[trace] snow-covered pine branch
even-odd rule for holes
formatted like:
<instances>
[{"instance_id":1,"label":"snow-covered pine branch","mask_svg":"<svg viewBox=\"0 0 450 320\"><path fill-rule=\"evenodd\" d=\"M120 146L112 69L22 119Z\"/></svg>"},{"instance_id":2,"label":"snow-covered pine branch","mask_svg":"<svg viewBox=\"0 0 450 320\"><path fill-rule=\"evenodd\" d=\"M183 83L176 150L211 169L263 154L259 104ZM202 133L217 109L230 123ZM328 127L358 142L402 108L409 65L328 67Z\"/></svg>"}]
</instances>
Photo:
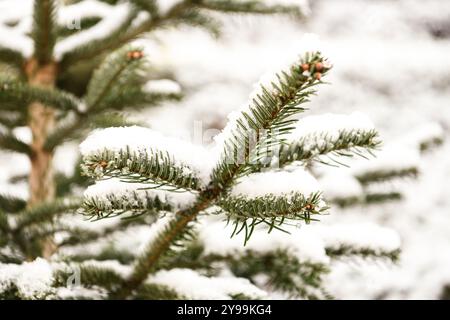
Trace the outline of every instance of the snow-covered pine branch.
<instances>
[{"instance_id":1,"label":"snow-covered pine branch","mask_svg":"<svg viewBox=\"0 0 450 320\"><path fill-rule=\"evenodd\" d=\"M21 0L20 4L13 1L0 1L0 69L7 75L0 80L0 149L22 154L30 168L11 178L15 183L28 181L30 193L28 200L0 194L0 262L17 263L44 256L48 259L63 247L94 241L129 227L125 222L95 231L70 221L76 204L66 202L78 189L86 187L87 181L78 168L69 174L53 171L55 154L65 142L83 139L88 129L134 125L121 112L156 106L162 102L181 98L180 86L171 80L158 80L158 74L146 75L147 60L142 50L131 46L133 41L149 32L168 27L186 25L205 28L217 33L221 25L212 12L235 12L237 1L221 1L219 6L206 8L201 6L202 1L147 1L135 0L112 2L93 0L71 1L43 0ZM148 176L137 181L152 187L178 188L177 192L189 189L194 193L171 193L167 190L127 188L116 198L117 194L91 197L86 194L85 213L98 217L125 213L135 216L141 213L184 210L188 202L183 200L195 196L208 185L213 161L208 160L209 155L198 148L187 148L185 153L176 151L182 143L178 141L167 149L168 145L158 145L160 150L154 150L142 139L144 153L135 154L136 158L117 165L122 170L112 170L118 178L135 179L140 173ZM239 13L289 13L292 4L272 3L266 6L262 2L246 3L239 1ZM85 170L96 174L101 172L105 162L101 161ZM141 156L145 153L153 160L153 166L142 166ZM186 154L194 152L201 160L191 163ZM23 140L18 131L26 132L28 138ZM72 162L64 158L59 164ZM125 172L128 165L132 166L131 172ZM131 196L135 201L123 202ZM127 142L121 145L128 149Z\"/></svg>"},{"instance_id":2,"label":"snow-covered pine branch","mask_svg":"<svg viewBox=\"0 0 450 320\"><path fill-rule=\"evenodd\" d=\"M245 231L244 242L253 247L251 236L257 234L262 238L271 238L260 230L282 229L293 220L315 221L314 215L319 214L328 208L321 195L321 188L316 180L292 154L283 164L285 168L278 170L268 167L269 171L251 172L261 158L261 152L265 147L298 145L310 155L299 160L310 160L313 155L331 153L336 157L375 148L379 143L372 123L364 116L357 113L349 116L331 115L306 117L297 122L295 116L305 110L302 106L314 92L311 88L320 82L330 66L319 52L304 54L287 68L260 84L250 98L249 104L235 115L223 132L216 140L217 146L210 151L178 139L166 137L150 129L138 127L127 127L98 130L90 135L81 145L84 172L97 179L114 178L99 183L86 191L84 210L99 217L127 213L131 214L151 212L152 217L158 212L173 211L175 215L166 217L165 223L153 233L152 238L136 257L133 269L123 284L109 294L115 298L126 298L143 285L151 274L157 275L164 267L174 263L173 254L193 242L197 228L195 223L202 213L208 215L212 213L229 221L233 226L233 236ZM305 289L305 285L296 284L289 280L289 284L298 296L317 297L321 291L320 277L326 270L327 250L335 255L342 254L393 255L394 247L378 251L357 245L344 239L319 248L315 255L325 258L317 265L310 261L305 268L313 268L316 273L312 291ZM254 145L249 142L248 133L252 131L267 130L270 134L257 137ZM291 259L288 248L280 247L275 248L287 259ZM284 240L279 240L286 244L293 240L283 232ZM244 150L244 158L237 158L235 152ZM297 257L296 264L301 265L301 258ZM194 193L185 193L187 188ZM185 192L178 195L175 191Z\"/></svg>"},{"instance_id":3,"label":"snow-covered pine branch","mask_svg":"<svg viewBox=\"0 0 450 320\"><path fill-rule=\"evenodd\" d=\"M350 156L353 154L361 155L378 147L380 143L377 133L372 122L363 114L358 111L350 115L343 115L329 114L314 116L308 116L300 119L295 130L286 138L288 144L281 146L279 161L280 166L288 165L294 161L307 161L314 160L327 163L336 164L333 159L343 155Z\"/></svg>"},{"instance_id":4,"label":"snow-covered pine branch","mask_svg":"<svg viewBox=\"0 0 450 320\"><path fill-rule=\"evenodd\" d=\"M111 178L103 181L99 181L89 187L84 194L85 201L83 205L82 213L92 218L102 218L110 216L114 216L129 212L134 216L142 214L153 215L155 220L159 218L161 213L168 212L175 212L193 204L195 198L195 194L188 192L172 192L165 190L158 189L158 185L154 185L142 183L135 183L123 182L115 178Z\"/></svg>"},{"instance_id":5,"label":"snow-covered pine branch","mask_svg":"<svg viewBox=\"0 0 450 320\"><path fill-rule=\"evenodd\" d=\"M291 171L270 171L259 173L255 173L242 177L236 181L236 185L232 188L230 194L222 198L218 203L220 207L235 226L233 234L237 233L241 230L245 229L245 243L249 239L255 226L262 223L268 225L270 230L274 228L280 228L285 219L290 220L302 220L307 223L316 220L315 215L319 215L328 209L321 195L321 191L316 179L302 167L299 167Z\"/></svg>"},{"instance_id":6,"label":"snow-covered pine branch","mask_svg":"<svg viewBox=\"0 0 450 320\"><path fill-rule=\"evenodd\" d=\"M219 162L212 173L213 181L220 186L228 186L235 175L250 171L252 166L256 166L284 141L285 137L295 128L296 119L294 117L305 110L302 105L308 102L308 98L315 93L314 87L321 82L322 77L331 69L331 65L322 56L320 52L308 52L294 61L277 73L268 73L264 75L251 94L248 103L232 115L229 122L221 134L216 138L218 149L222 148Z\"/></svg>"},{"instance_id":7,"label":"snow-covered pine branch","mask_svg":"<svg viewBox=\"0 0 450 320\"><path fill-rule=\"evenodd\" d=\"M102 129L92 133L80 146L84 161L84 169L87 174L94 177L119 177L131 181L164 185L171 187L198 190L208 183L208 170L211 166L211 157L204 148L194 145L179 139L166 137L159 133L147 128L133 126L129 127Z\"/></svg>"}]
</instances>

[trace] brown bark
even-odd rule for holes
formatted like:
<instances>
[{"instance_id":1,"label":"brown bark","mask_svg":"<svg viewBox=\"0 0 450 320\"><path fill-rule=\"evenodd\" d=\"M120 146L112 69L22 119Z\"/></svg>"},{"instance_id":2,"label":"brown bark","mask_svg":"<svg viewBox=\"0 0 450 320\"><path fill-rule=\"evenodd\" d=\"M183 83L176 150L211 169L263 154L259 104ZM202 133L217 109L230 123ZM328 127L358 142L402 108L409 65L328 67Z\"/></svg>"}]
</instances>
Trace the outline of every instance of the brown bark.
<instances>
[{"instance_id":1,"label":"brown bark","mask_svg":"<svg viewBox=\"0 0 450 320\"><path fill-rule=\"evenodd\" d=\"M28 107L28 121L32 136L32 141L31 146L32 150L31 163L31 168L29 176L29 186L30 196L28 204L29 207L48 201L52 201L55 196L55 189L52 164L53 156L52 152L45 151L45 143L48 136L55 125L55 117L54 110L40 103L31 103ZM27 63L25 69L29 85L49 88L54 87L55 83L57 68L55 63L50 63L43 66L38 64L35 59L30 59ZM49 258L56 248L51 238L42 239L41 248L42 246L42 257Z\"/></svg>"}]
</instances>

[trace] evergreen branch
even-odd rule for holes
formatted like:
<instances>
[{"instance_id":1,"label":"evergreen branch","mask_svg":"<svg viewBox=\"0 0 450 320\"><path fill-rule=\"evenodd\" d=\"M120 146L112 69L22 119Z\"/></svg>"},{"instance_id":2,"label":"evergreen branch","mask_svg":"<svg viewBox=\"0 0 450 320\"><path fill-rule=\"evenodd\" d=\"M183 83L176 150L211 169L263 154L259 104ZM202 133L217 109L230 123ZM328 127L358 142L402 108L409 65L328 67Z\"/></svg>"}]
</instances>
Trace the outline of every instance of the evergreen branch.
<instances>
[{"instance_id":1,"label":"evergreen branch","mask_svg":"<svg viewBox=\"0 0 450 320\"><path fill-rule=\"evenodd\" d=\"M171 20L170 23L171 25L182 24L195 27L201 27L210 33L213 37L220 37L222 25L220 21L209 16L205 14L199 10L195 8L189 8L182 12L176 17ZM168 24L169 21L165 23Z\"/></svg>"},{"instance_id":2,"label":"evergreen branch","mask_svg":"<svg viewBox=\"0 0 450 320\"><path fill-rule=\"evenodd\" d=\"M331 202L343 208L350 207L358 205L366 205L382 203L388 201L401 200L403 197L401 193L394 191L390 192L386 192L372 193L374 192L367 193L361 196L335 198L327 199Z\"/></svg>"},{"instance_id":3,"label":"evergreen branch","mask_svg":"<svg viewBox=\"0 0 450 320\"><path fill-rule=\"evenodd\" d=\"M127 218L130 217L139 216L144 214L153 216L155 221L157 220L160 211L172 211L173 207L171 203L167 202L163 199L150 193L145 192L145 196L141 193L134 192L131 194L118 196L111 194L106 197L107 199L101 199L89 197L85 197L82 207L81 213L92 219L99 219L128 214Z\"/></svg>"},{"instance_id":4,"label":"evergreen branch","mask_svg":"<svg viewBox=\"0 0 450 320\"><path fill-rule=\"evenodd\" d=\"M56 1L52 0L40 0L34 2L33 23L31 36L34 42L34 55L40 64L44 65L52 60L53 50L56 40Z\"/></svg>"},{"instance_id":5,"label":"evergreen branch","mask_svg":"<svg viewBox=\"0 0 450 320\"><path fill-rule=\"evenodd\" d=\"M167 13L161 16L153 0L148 1L142 0L131 0L138 10L132 10L127 20L120 26L106 37L78 47L63 56L60 65L62 70L66 70L69 67L77 63L91 59L112 51L124 45L150 31L179 22L195 25L199 25L205 27L214 34L218 34L218 22L194 9L209 9L217 11L230 12L263 13L277 13L300 14L299 6L263 6L259 1L230 1L226 5L222 4L218 1L191 0L182 2L173 6ZM144 10L150 13L150 18L136 26L132 26L132 23L135 19L139 10Z\"/></svg>"},{"instance_id":6,"label":"evergreen branch","mask_svg":"<svg viewBox=\"0 0 450 320\"><path fill-rule=\"evenodd\" d=\"M262 149L269 147L273 148L283 143L283 136L289 133L295 120L293 116L304 111L300 105L309 101L308 97L315 93L311 88L323 82L319 80L330 68L319 52L305 54L301 59L288 70L277 75L277 80L270 83L269 87L261 86L260 91L252 100L247 111L242 111L240 116L233 125L230 136L225 142L221 160L213 171L212 179L218 186L228 186L233 177L244 173L257 163L261 157ZM304 70L307 65L308 71Z\"/></svg>"},{"instance_id":7,"label":"evergreen branch","mask_svg":"<svg viewBox=\"0 0 450 320\"><path fill-rule=\"evenodd\" d=\"M87 288L91 288L100 287L105 289L109 292L114 290L118 287L124 282L124 278L118 273L112 269L103 267L99 267L86 265L85 266L81 265L77 266L72 264L68 270L62 269L55 272L54 276L55 280L53 285L56 287L63 286L63 287L67 285L68 278L73 274L73 268L77 268L82 280L83 286Z\"/></svg>"},{"instance_id":8,"label":"evergreen branch","mask_svg":"<svg viewBox=\"0 0 450 320\"><path fill-rule=\"evenodd\" d=\"M181 2L173 7L163 16L154 16L144 21L140 24L136 26L132 26L132 23L135 19L137 15L137 10L132 10L127 20L120 26L106 37L100 40L93 41L85 45L83 45L63 55L60 66L64 70L68 67L80 62L95 58L104 54L110 52L119 48L138 38L146 33L169 24L184 14L185 9L188 9L192 6L186 2ZM138 1L133 1L136 6Z\"/></svg>"},{"instance_id":9,"label":"evergreen branch","mask_svg":"<svg viewBox=\"0 0 450 320\"><path fill-rule=\"evenodd\" d=\"M204 210L217 201L232 183L241 169L241 165L234 162L230 170L226 162L222 162L215 170L211 185L206 189L200 192L197 203L189 209L182 210L176 213L174 218L170 220L165 229L150 242L147 248L137 260L133 269L133 273L119 290L113 294L113 298L126 298L136 289L140 287L150 273L154 272L161 263L170 256L171 248L187 237L192 237L192 223L200 212ZM250 108L253 118L246 113L242 113L242 118L237 120L237 129L239 133L242 128L250 129L270 129L274 126L280 128L287 118L303 110L297 107L298 104L304 103L311 92L305 90L316 84L317 74L315 79L303 74L302 65L307 62L312 66L311 71L319 69L317 63L323 63L323 59L319 53L305 55L298 65L291 67L290 74L284 73L283 78L279 80L279 86L272 84L274 92L270 93L263 87L263 94L254 99ZM88 173L98 171L103 175L105 171L121 172L130 156L123 157L124 151L104 160L105 156L97 158L86 159L85 164ZM133 165L128 165L126 169L147 178L141 171L133 170ZM240 145L238 137L231 141L235 146ZM146 161L135 161L138 169ZM115 159L119 159L123 164L118 166ZM321 67L319 71L326 72L328 68ZM246 154L246 161L250 154ZM248 147L247 142L243 147Z\"/></svg>"},{"instance_id":10,"label":"evergreen branch","mask_svg":"<svg viewBox=\"0 0 450 320\"><path fill-rule=\"evenodd\" d=\"M434 148L435 147L442 145L444 142L444 138L442 137L432 137L432 138L420 142L419 147L419 148L422 154Z\"/></svg>"},{"instance_id":11,"label":"evergreen branch","mask_svg":"<svg viewBox=\"0 0 450 320\"><path fill-rule=\"evenodd\" d=\"M136 125L141 125L142 123L129 120L126 116L118 112L117 113L111 112L107 114L102 113L97 115L88 121L90 125L90 127L94 129L97 128L120 127L126 127Z\"/></svg>"},{"instance_id":12,"label":"evergreen branch","mask_svg":"<svg viewBox=\"0 0 450 320\"><path fill-rule=\"evenodd\" d=\"M69 93L53 89L40 88L21 83L22 82L0 79L0 103L2 104L11 105L20 110L24 110L26 106L33 102L39 102L47 106L49 106L62 111L70 111L68 110L78 111L79 102L77 98Z\"/></svg>"},{"instance_id":13,"label":"evergreen branch","mask_svg":"<svg viewBox=\"0 0 450 320\"><path fill-rule=\"evenodd\" d=\"M98 109L102 109L104 101L111 93L115 93L114 90L125 91L122 86L125 85L130 88L134 85L141 84L142 77L139 72L143 66L143 54L141 50L133 49L128 47L124 47L106 58L99 68L95 71L88 86L87 93L85 98L87 106L87 110L90 111Z\"/></svg>"},{"instance_id":14,"label":"evergreen branch","mask_svg":"<svg viewBox=\"0 0 450 320\"><path fill-rule=\"evenodd\" d=\"M75 139L80 138L83 130L88 124L87 119L88 115L81 114L76 116L68 121L60 124L55 128L52 131L48 136L45 143L44 147L46 151L53 151L57 147L65 142Z\"/></svg>"},{"instance_id":15,"label":"evergreen branch","mask_svg":"<svg viewBox=\"0 0 450 320\"><path fill-rule=\"evenodd\" d=\"M191 208L180 211L169 221L165 227L149 244L142 254L137 258L131 275L126 281L124 285L111 295L116 299L123 299L129 296L135 290L139 288L144 282L150 273L156 272L158 266L162 267L167 260L172 254L174 248L183 246L183 243L190 240L194 237L193 232L193 223L198 213L208 207L210 199L201 199L198 203Z\"/></svg>"},{"instance_id":16,"label":"evergreen branch","mask_svg":"<svg viewBox=\"0 0 450 320\"><path fill-rule=\"evenodd\" d=\"M214 262L221 261L223 257L219 257L211 255L204 255L204 246L197 240L190 243L181 251L176 255L172 256L165 261L164 268L168 270L176 268L184 268L196 270L201 270L205 271L209 274L215 274ZM159 271L161 267L157 266L157 271Z\"/></svg>"},{"instance_id":17,"label":"evergreen branch","mask_svg":"<svg viewBox=\"0 0 450 320\"><path fill-rule=\"evenodd\" d=\"M13 135L14 134L2 133L0 131L0 149L6 149L11 151L25 154L31 156L33 153L31 147L27 144Z\"/></svg>"},{"instance_id":18,"label":"evergreen branch","mask_svg":"<svg viewBox=\"0 0 450 320\"><path fill-rule=\"evenodd\" d=\"M400 200L404 197L401 193L394 191L393 192L377 193L369 193L365 195L365 202L368 204L380 203L388 201Z\"/></svg>"},{"instance_id":19,"label":"evergreen branch","mask_svg":"<svg viewBox=\"0 0 450 320\"><path fill-rule=\"evenodd\" d=\"M131 264L135 260L136 256L128 250L118 250L112 247L106 247L99 252L91 253L89 252L72 254L68 257L70 261L77 262L84 262L90 260L104 261L111 260L115 260L123 264ZM58 246L66 246L66 243L63 243ZM79 242L74 242L75 245Z\"/></svg>"},{"instance_id":20,"label":"evergreen branch","mask_svg":"<svg viewBox=\"0 0 450 320\"><path fill-rule=\"evenodd\" d=\"M53 235L56 233L63 232L69 235L57 245L60 247L77 245L89 243L109 236L117 232L125 231L128 226L147 224L149 219L141 219L137 218L135 219L127 219L121 220L119 224L115 224L109 227L103 228L99 230L93 230L80 227L73 227L64 222L54 223L52 225L52 229L48 231L47 235ZM104 259L97 258L93 255L88 253L80 255L76 255L76 261L90 260L110 260L106 258ZM115 255L115 249L109 246L99 255L104 256ZM126 253L120 250L122 256ZM131 256L130 252L127 256ZM72 260L73 255L70 255ZM129 261L123 262L128 263Z\"/></svg>"},{"instance_id":21,"label":"evergreen branch","mask_svg":"<svg viewBox=\"0 0 450 320\"><path fill-rule=\"evenodd\" d=\"M279 155L279 166L284 166L296 161L307 161L316 160L323 163L321 156L330 154L336 156L350 156L357 155L362 156L363 150L372 150L377 148L381 142L378 138L378 133L374 130L367 131L357 130L341 130L337 136L331 137L325 133L321 134L305 136L289 144L285 144L281 145ZM268 160L266 163L270 163Z\"/></svg>"},{"instance_id":22,"label":"evergreen branch","mask_svg":"<svg viewBox=\"0 0 450 320\"><path fill-rule=\"evenodd\" d=\"M8 242L7 237L5 237L9 232L10 227L9 225L8 218L6 214L3 209L0 209L0 246L2 246L6 243Z\"/></svg>"},{"instance_id":23,"label":"evergreen branch","mask_svg":"<svg viewBox=\"0 0 450 320\"><path fill-rule=\"evenodd\" d=\"M149 283L145 283L139 287L133 295L133 299L142 300L181 300L187 299L175 291L165 286L161 285L157 285Z\"/></svg>"},{"instance_id":24,"label":"evergreen branch","mask_svg":"<svg viewBox=\"0 0 450 320\"><path fill-rule=\"evenodd\" d=\"M372 183L383 182L392 180L398 178L416 178L419 173L419 169L416 167L407 167L399 169L387 169L369 170L365 172L357 174L355 177L362 185L368 185Z\"/></svg>"},{"instance_id":25,"label":"evergreen branch","mask_svg":"<svg viewBox=\"0 0 450 320\"><path fill-rule=\"evenodd\" d=\"M54 281L53 286L58 287L63 287L67 285L67 282L73 273L73 268L77 268L81 278L84 287L89 288L97 288L99 287L105 289L110 296L108 297L114 299L114 293L119 287L124 285L126 279L116 271L110 268L93 266L80 264L81 265L70 265L69 268L59 270L54 273ZM146 283L141 286L133 293L131 298L136 299L150 299L154 300L177 299L182 299L183 297L171 289L163 285L159 285Z\"/></svg>"},{"instance_id":26,"label":"evergreen branch","mask_svg":"<svg viewBox=\"0 0 450 320\"><path fill-rule=\"evenodd\" d=\"M5 110L7 106L3 105L3 110L0 110L0 124L7 128L11 130L17 127L24 126L25 126L27 122L26 120L26 116L23 112L19 112L12 110Z\"/></svg>"},{"instance_id":27,"label":"evergreen branch","mask_svg":"<svg viewBox=\"0 0 450 320\"><path fill-rule=\"evenodd\" d=\"M103 176L120 178L128 182L151 183L162 185L166 185L187 190L200 190L202 186L201 181L192 172L188 166L181 166L177 164L169 154L159 151L143 151L139 153L133 152L128 149L117 152L113 152L106 150L98 154L87 156L83 158L83 170L85 174L91 177L103 177Z\"/></svg>"},{"instance_id":28,"label":"evergreen branch","mask_svg":"<svg viewBox=\"0 0 450 320\"><path fill-rule=\"evenodd\" d=\"M5 211L9 213L15 213L25 209L26 205L26 201L20 198L8 195L4 195L0 194L0 211Z\"/></svg>"},{"instance_id":29,"label":"evergreen branch","mask_svg":"<svg viewBox=\"0 0 450 320\"><path fill-rule=\"evenodd\" d=\"M101 17L81 17L79 24L80 28L69 28L65 25L58 25L56 30L57 38L65 38L70 36L88 29L94 26L101 21Z\"/></svg>"},{"instance_id":30,"label":"evergreen branch","mask_svg":"<svg viewBox=\"0 0 450 320\"><path fill-rule=\"evenodd\" d=\"M171 100L179 100L180 95L176 94L165 94L149 93L143 92L141 88L135 87L131 88L122 88L123 90L112 93L103 99L102 106L104 107L74 115L74 118L56 127L49 136L46 141L45 148L49 151L67 141L81 139L87 128L100 128L130 126L137 124L130 121L118 113L111 114L111 113L106 114L102 113L106 110L112 111L115 110L120 111L125 110L137 110L146 107L155 106L164 101Z\"/></svg>"},{"instance_id":31,"label":"evergreen branch","mask_svg":"<svg viewBox=\"0 0 450 320\"><path fill-rule=\"evenodd\" d=\"M3 47L0 47L0 62L3 63L13 66L20 69L24 64L25 60L21 52L11 49Z\"/></svg>"},{"instance_id":32,"label":"evergreen branch","mask_svg":"<svg viewBox=\"0 0 450 320\"><path fill-rule=\"evenodd\" d=\"M40 204L27 209L17 214L16 229L21 230L24 228L37 223L41 223L44 221L51 221L55 216L63 214L76 209L80 207L81 201L77 199L59 199L52 202Z\"/></svg>"},{"instance_id":33,"label":"evergreen branch","mask_svg":"<svg viewBox=\"0 0 450 320\"><path fill-rule=\"evenodd\" d=\"M133 82L117 86L115 90L102 98L101 106L87 111L74 114L72 119L61 124L54 129L47 139L45 146L46 150L50 151L65 142L76 139L80 139L88 128L99 128L129 126L137 124L129 121L122 115L118 113L109 113L111 111L117 110L119 112L125 110L138 110L145 107L155 106L167 100L179 100L182 96L176 93L170 94L153 93L145 92L141 86ZM106 115L104 112L106 110L110 111Z\"/></svg>"},{"instance_id":34,"label":"evergreen branch","mask_svg":"<svg viewBox=\"0 0 450 320\"><path fill-rule=\"evenodd\" d=\"M326 254L331 257L336 259L345 257L349 257L356 256L364 258L386 258L393 261L398 261L400 253L400 250L398 249L391 251L376 250L371 248L357 248L347 245L340 245L337 247L326 247Z\"/></svg>"},{"instance_id":35,"label":"evergreen branch","mask_svg":"<svg viewBox=\"0 0 450 320\"><path fill-rule=\"evenodd\" d=\"M12 255L0 252L0 263L11 264L21 264L23 261L23 257L19 257ZM3 299L2 294L4 294L0 292L0 299Z\"/></svg>"},{"instance_id":36,"label":"evergreen branch","mask_svg":"<svg viewBox=\"0 0 450 320\"><path fill-rule=\"evenodd\" d=\"M80 165L82 160L80 158L76 163L73 175L67 176L65 174L59 173L55 174L56 196L59 197L63 197L70 193L74 187L78 187L85 188L89 185L89 179L81 174L81 169Z\"/></svg>"},{"instance_id":37,"label":"evergreen branch","mask_svg":"<svg viewBox=\"0 0 450 320\"><path fill-rule=\"evenodd\" d=\"M65 141L76 138L81 134L83 129L101 119L105 122L105 115L101 113L105 110L122 110L126 108L137 108L154 104L154 105L165 99L178 98L178 95L166 95L146 93L142 87L144 81L142 73L145 64L142 51L128 47L124 47L110 55L106 59L94 73L89 83L85 99L86 103L86 110L82 112L78 112L73 119L57 127L48 138L45 145L46 149L50 151ZM106 122L112 123L118 118L116 117Z\"/></svg>"},{"instance_id":38,"label":"evergreen branch","mask_svg":"<svg viewBox=\"0 0 450 320\"><path fill-rule=\"evenodd\" d=\"M278 196L271 194L254 198L249 198L245 196L228 196L220 200L217 204L226 211L227 217L235 219L246 219L250 218L254 219L252 224L257 224L264 221L268 224L278 224L285 219L303 220L308 224L311 220L311 215L319 215L328 208L321 206L322 199L320 193L314 193L308 196L302 194L297 192L293 192L288 195Z\"/></svg>"},{"instance_id":39,"label":"evergreen branch","mask_svg":"<svg viewBox=\"0 0 450 320\"><path fill-rule=\"evenodd\" d=\"M181 99L181 94L175 93L167 94L146 92L137 84L130 86L128 82L128 84L123 86L121 91L117 91L113 92L105 98L102 105L109 109L114 110L120 111L125 110L138 110L145 107L146 108L158 105L165 101L177 101Z\"/></svg>"},{"instance_id":40,"label":"evergreen branch","mask_svg":"<svg viewBox=\"0 0 450 320\"><path fill-rule=\"evenodd\" d=\"M55 128L47 138L45 145L45 149L48 151L54 150L58 146L64 143L72 140L81 139L88 129L127 126L136 125L132 122L127 120L126 117L117 113L104 113L98 110L85 113L79 113L75 115L70 119L62 123Z\"/></svg>"},{"instance_id":41,"label":"evergreen branch","mask_svg":"<svg viewBox=\"0 0 450 320\"><path fill-rule=\"evenodd\" d=\"M149 13L152 18L158 14L158 9L159 9L156 3L156 0L130 0L131 4L133 4L137 9L145 11Z\"/></svg>"},{"instance_id":42,"label":"evergreen branch","mask_svg":"<svg viewBox=\"0 0 450 320\"><path fill-rule=\"evenodd\" d=\"M94 40L86 44L82 45L63 55L60 62L60 66L63 71L72 66L80 62L96 58L111 52L117 49L135 39L143 33L150 30L153 26L153 22L146 21L139 26L131 28L133 22L137 16L137 12L133 9L124 21L124 22L111 32L104 39Z\"/></svg>"}]
</instances>

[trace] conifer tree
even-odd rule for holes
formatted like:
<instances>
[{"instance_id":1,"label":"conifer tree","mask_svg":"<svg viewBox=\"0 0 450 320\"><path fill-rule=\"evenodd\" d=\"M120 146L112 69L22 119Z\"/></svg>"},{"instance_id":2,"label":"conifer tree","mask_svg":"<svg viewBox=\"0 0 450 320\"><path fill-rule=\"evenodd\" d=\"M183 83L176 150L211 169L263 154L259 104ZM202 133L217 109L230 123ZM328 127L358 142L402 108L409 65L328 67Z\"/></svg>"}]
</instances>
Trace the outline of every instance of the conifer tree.
<instances>
[{"instance_id":1,"label":"conifer tree","mask_svg":"<svg viewBox=\"0 0 450 320\"><path fill-rule=\"evenodd\" d=\"M29 158L31 166L28 177L17 177L17 180L27 180L29 187L29 200L0 194L1 245L9 248L0 254L2 262L17 262L42 257L49 258L57 249L51 234L63 229L70 233L69 227L52 225L58 215L62 215L79 206L80 201L71 197L71 188L87 183L78 169L73 176L65 176L54 172L53 158L57 148L66 142L80 139L91 128L130 124L121 112L151 107L169 99L180 99L180 92L172 90L167 91L167 81L150 83L147 76L148 60L141 49L127 46L134 40L154 30L182 25L189 25L205 28L215 34L220 32L220 21L212 16L211 12L270 14L279 13L301 15L301 7L276 1L194 0L66 1L48 0L24 1L23 15L19 18L16 12L9 17L6 13L0 22L0 71L0 149L22 154ZM21 140L15 133L15 128L29 127L32 138L30 143ZM28 4L32 20L31 29L27 30ZM16 222L12 224L9 217L13 217Z\"/></svg>"},{"instance_id":2,"label":"conifer tree","mask_svg":"<svg viewBox=\"0 0 450 320\"><path fill-rule=\"evenodd\" d=\"M247 106L235 114L217 140L219 144L212 150L207 151L183 141L165 137L152 130L138 127L109 128L94 132L81 145L84 173L100 181L86 190L82 212L96 220L119 215L128 218L145 215L155 226L149 241L142 251L129 261L126 276L107 266L89 267L85 272L93 272L92 285L103 287L109 298L167 298L165 290L171 290L172 298L199 297L195 287L183 288L182 282L199 278L212 284L208 294L220 294L233 298L251 298L264 297L263 288L270 287L289 296L314 299L329 297L322 281L330 258L355 255L396 259L398 252L398 239L384 230L369 230L380 237L380 243L360 244L357 239L349 239L348 230L338 228L297 230L292 237L283 233L294 221L316 222L328 209L315 179L305 168L305 164L328 157L336 162L338 157L369 154L380 144L377 133L368 119L361 115L305 118L297 122L295 116L305 111L304 106L331 67L319 52L308 52L291 65L260 85L250 98ZM234 276L257 282L257 276L263 275L267 278L257 289L232 282L224 288L223 281L236 281L234 277L222 278L219 273L228 267ZM228 234L235 238L242 234L241 242L227 239L223 219L232 227ZM218 289L211 283L220 283Z\"/></svg>"},{"instance_id":3,"label":"conifer tree","mask_svg":"<svg viewBox=\"0 0 450 320\"><path fill-rule=\"evenodd\" d=\"M219 30L211 11L247 13L301 13L295 5L280 5L289 1L193 0L73 1L72 5L58 6L55 0L34 1L33 26L29 38L13 47L1 46L0 61L13 68L0 82L0 148L28 155L31 165L29 177L30 199L25 200L7 196L0 196L0 262L4 263L0 277L0 298L75 298L138 299L223 298L243 299L267 298L271 292L278 292L288 297L313 299L330 298L323 280L332 259L349 256L397 259L399 247L398 237L390 231L380 228L358 231L377 235L370 244L350 235L356 230L338 226L321 226L318 221L330 210L317 182L309 170L312 163L339 164L342 157L367 156L381 144L376 130L365 117L358 115L297 119L331 67L320 52L306 52L289 66L259 85L244 108L234 114L211 151L129 123L119 112L152 106L168 99L178 99L180 95L173 83L149 81L145 72L148 61L141 49L130 44L136 37L159 28L182 24L204 27L216 34ZM71 177L54 175L52 162L55 149L67 141L81 139L91 128L107 128L94 131L81 145L82 163ZM61 15L87 10L88 3L100 16L88 14L80 21L88 30L69 30L62 25ZM122 245L136 230L144 230L148 242L141 248ZM28 126L33 134L29 145L15 136L13 129ZM82 200L71 192L73 186L87 187L88 182L83 175L99 181L87 188ZM81 214L93 220L94 228L81 228Z\"/></svg>"}]
</instances>

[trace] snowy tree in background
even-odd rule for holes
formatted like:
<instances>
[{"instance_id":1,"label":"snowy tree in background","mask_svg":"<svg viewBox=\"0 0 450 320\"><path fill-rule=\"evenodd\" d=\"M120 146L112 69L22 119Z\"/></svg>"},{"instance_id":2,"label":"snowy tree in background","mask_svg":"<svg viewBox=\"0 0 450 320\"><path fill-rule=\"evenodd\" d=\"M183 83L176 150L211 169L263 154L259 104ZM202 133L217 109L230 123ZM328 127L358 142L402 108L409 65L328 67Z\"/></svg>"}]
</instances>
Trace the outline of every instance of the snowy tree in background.
<instances>
[{"instance_id":1,"label":"snowy tree in background","mask_svg":"<svg viewBox=\"0 0 450 320\"><path fill-rule=\"evenodd\" d=\"M150 107L168 99L180 99L180 86L172 80L155 78L151 73L143 50L129 43L151 30L182 24L204 27L216 34L220 29L210 11L253 13L302 13L297 1L248 1L218 0L154 1L73 1L64 6L56 1L35 1L29 9L1 16L0 56L2 75L0 82L0 148L29 156L31 167L29 177L16 177L29 181L30 197L26 200L5 195L0 197L0 292L2 298L124 298L147 299L204 298L266 298L274 296L301 298L328 298L322 276L328 271L331 259L349 256L397 258L400 241L394 232L374 226L364 227L299 225L298 221L311 222L328 211L319 184L310 172L312 163L337 164L342 156L367 155L380 144L372 123L363 114L311 116L297 121L295 117L304 111L303 105L331 67L318 51L307 53L277 74L263 79L245 107L232 115L223 133L216 138L216 145L211 151L131 124L120 112ZM73 176L54 175L52 161L56 149L67 141L80 139L91 128L114 127L93 132L81 145L82 165ZM88 188L81 201L74 190L88 184L82 173L100 181ZM87 227L73 211L81 206L82 214L100 221ZM24 126L31 130L31 143L18 138L16 131ZM102 218L120 216L120 220Z\"/></svg>"},{"instance_id":2,"label":"snowy tree in background","mask_svg":"<svg viewBox=\"0 0 450 320\"><path fill-rule=\"evenodd\" d=\"M344 208L362 205L375 205L391 201L397 201L402 199L402 181L408 179L415 179L421 174L420 161L421 155L443 143L444 139L444 130L438 123L427 123L413 131L385 145L382 151L378 153L376 158L369 162L363 161L353 161L352 165L346 168L322 167L312 168L313 173L317 176L324 189L324 194L330 202Z\"/></svg>"}]
</instances>

